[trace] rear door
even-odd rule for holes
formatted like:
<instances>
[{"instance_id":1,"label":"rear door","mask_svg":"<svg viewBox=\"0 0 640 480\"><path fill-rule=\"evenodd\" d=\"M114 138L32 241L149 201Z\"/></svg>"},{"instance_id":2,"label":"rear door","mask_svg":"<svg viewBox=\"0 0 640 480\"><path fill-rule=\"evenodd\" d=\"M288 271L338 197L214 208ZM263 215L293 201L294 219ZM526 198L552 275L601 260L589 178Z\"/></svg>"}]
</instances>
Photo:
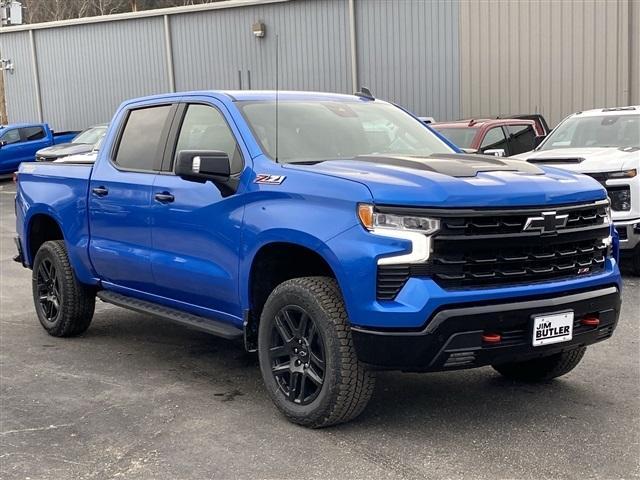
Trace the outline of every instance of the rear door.
<instances>
[{"instance_id":1,"label":"rear door","mask_svg":"<svg viewBox=\"0 0 640 480\"><path fill-rule=\"evenodd\" d=\"M90 248L90 258L99 276L105 281L114 285L144 292L152 290L153 279L151 269L151 192L154 179L161 167L167 135L177 105L170 103L163 103L134 108L124 112L120 123L121 127L113 144L105 146L106 151L94 167L89 188Z\"/></svg>"},{"instance_id":2,"label":"rear door","mask_svg":"<svg viewBox=\"0 0 640 480\"><path fill-rule=\"evenodd\" d=\"M38 124L34 126L20 128L21 141L19 145L20 153L20 158L19 162L34 161L36 152L40 149L49 146L50 142L44 128Z\"/></svg>"},{"instance_id":3,"label":"rear door","mask_svg":"<svg viewBox=\"0 0 640 480\"><path fill-rule=\"evenodd\" d=\"M515 155L533 150L536 147L535 142L536 134L532 125L509 125L506 127L509 135L509 155Z\"/></svg>"},{"instance_id":4,"label":"rear door","mask_svg":"<svg viewBox=\"0 0 640 480\"><path fill-rule=\"evenodd\" d=\"M185 304L237 318L241 317L238 287L238 259L240 255L240 240L243 206L238 197L241 193L226 192L210 181L203 183L182 179L173 173L173 164L178 152L184 150L221 151L227 153L232 162L232 174L239 174L244 169L244 158L249 158L236 140L237 131L224 106L211 98L193 97L191 103L184 103L176 116L171 136L176 139L167 147L166 170L155 178L152 195L152 236L154 253L152 267L157 295Z\"/></svg>"}]
</instances>

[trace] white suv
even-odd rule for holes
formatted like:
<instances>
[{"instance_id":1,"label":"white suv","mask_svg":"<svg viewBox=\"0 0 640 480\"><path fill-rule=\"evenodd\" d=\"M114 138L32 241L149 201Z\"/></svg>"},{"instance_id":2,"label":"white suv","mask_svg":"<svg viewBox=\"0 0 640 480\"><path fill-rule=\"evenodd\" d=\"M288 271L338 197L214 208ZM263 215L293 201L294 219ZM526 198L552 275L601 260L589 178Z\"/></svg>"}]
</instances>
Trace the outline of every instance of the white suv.
<instances>
[{"instance_id":1,"label":"white suv","mask_svg":"<svg viewBox=\"0 0 640 480\"><path fill-rule=\"evenodd\" d=\"M564 119L535 150L512 157L586 174L598 180L607 190L611 203L613 220L619 234L622 257L630 257L635 273L640 275L640 106L597 109L576 113Z\"/></svg>"}]
</instances>

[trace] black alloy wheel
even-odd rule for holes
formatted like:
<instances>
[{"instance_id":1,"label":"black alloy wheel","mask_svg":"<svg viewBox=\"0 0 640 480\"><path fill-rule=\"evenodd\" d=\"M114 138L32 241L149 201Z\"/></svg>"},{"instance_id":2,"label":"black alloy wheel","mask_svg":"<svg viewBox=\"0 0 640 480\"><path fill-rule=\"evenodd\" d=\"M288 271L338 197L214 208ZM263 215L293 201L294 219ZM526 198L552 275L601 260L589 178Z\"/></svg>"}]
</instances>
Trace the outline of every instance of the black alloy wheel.
<instances>
[{"instance_id":1,"label":"black alloy wheel","mask_svg":"<svg viewBox=\"0 0 640 480\"><path fill-rule=\"evenodd\" d=\"M39 265L37 271L37 292L39 304L45 321L54 324L58 318L62 301L60 284L55 265L50 259L44 259Z\"/></svg>"},{"instance_id":2,"label":"black alloy wheel","mask_svg":"<svg viewBox=\"0 0 640 480\"><path fill-rule=\"evenodd\" d=\"M308 405L316 399L322 388L325 376L325 362L326 356L324 343L313 319L303 308L293 305L287 305L276 314L272 327L269 354L272 374L279 388L289 401L299 405Z\"/></svg>"}]
</instances>

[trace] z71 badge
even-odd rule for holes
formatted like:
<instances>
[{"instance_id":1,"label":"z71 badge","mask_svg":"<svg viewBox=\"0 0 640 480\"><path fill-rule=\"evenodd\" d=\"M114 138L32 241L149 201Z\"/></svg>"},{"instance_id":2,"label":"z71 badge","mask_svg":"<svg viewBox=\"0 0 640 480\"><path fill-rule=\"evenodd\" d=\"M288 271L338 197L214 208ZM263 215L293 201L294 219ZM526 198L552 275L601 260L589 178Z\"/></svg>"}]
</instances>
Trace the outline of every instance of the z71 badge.
<instances>
[{"instance_id":1,"label":"z71 badge","mask_svg":"<svg viewBox=\"0 0 640 480\"><path fill-rule=\"evenodd\" d=\"M281 175L258 174L254 183L260 184L264 184L277 185L282 184L286 177L287 176Z\"/></svg>"}]
</instances>

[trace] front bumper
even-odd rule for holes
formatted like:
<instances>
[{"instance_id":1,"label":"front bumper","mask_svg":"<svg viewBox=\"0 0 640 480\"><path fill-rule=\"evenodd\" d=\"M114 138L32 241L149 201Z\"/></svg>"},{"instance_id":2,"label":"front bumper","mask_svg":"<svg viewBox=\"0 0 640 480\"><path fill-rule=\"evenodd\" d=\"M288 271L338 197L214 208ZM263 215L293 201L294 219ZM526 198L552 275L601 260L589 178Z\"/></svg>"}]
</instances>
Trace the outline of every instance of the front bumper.
<instances>
[{"instance_id":1,"label":"front bumper","mask_svg":"<svg viewBox=\"0 0 640 480\"><path fill-rule=\"evenodd\" d=\"M545 356L603 340L611 336L616 326L620 310L620 292L617 287L613 286L561 296L544 297L510 303L495 303L480 305L451 307L437 311L422 331L400 331L376 330L352 327L352 333L359 360L377 369L412 371L436 371L478 367ZM532 346L533 316L573 310L575 320L572 341L537 347ZM487 332L501 333L502 341L496 344L485 344L481 336ZM584 326L579 321L587 315L597 315L600 321L598 326Z\"/></svg>"},{"instance_id":2,"label":"front bumper","mask_svg":"<svg viewBox=\"0 0 640 480\"><path fill-rule=\"evenodd\" d=\"M640 218L637 219L621 221L614 221L614 225L618 233L620 240L620 250L631 250L640 244Z\"/></svg>"}]
</instances>

